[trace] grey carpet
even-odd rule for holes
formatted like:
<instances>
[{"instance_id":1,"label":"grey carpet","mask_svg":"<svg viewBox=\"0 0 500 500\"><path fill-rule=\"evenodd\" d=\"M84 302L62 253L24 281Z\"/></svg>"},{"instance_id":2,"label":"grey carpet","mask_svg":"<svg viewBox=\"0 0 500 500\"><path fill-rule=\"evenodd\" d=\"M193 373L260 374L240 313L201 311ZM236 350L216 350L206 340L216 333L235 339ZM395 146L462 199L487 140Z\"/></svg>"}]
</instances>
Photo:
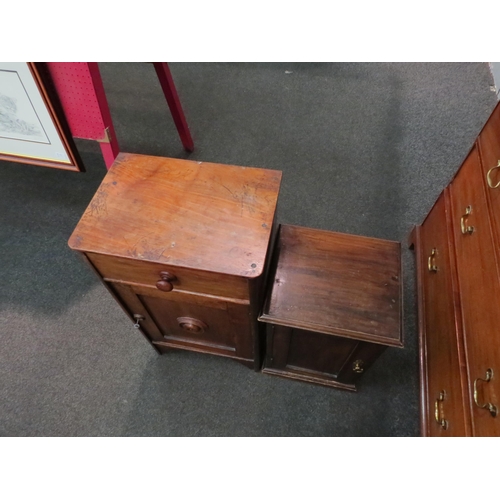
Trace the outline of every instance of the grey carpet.
<instances>
[{"instance_id":1,"label":"grey carpet","mask_svg":"<svg viewBox=\"0 0 500 500\"><path fill-rule=\"evenodd\" d=\"M405 246L411 227L421 221L452 176L496 103L488 64L402 64L170 64L197 149L189 156L183 150L151 64L105 63L100 66L122 151L283 170L283 179L278 212L280 222L403 241L405 349L389 348L364 377L356 394L258 374L233 361L213 356L179 351L159 357L134 328L98 280L67 247L68 238L106 172L97 143L77 141L88 173L79 174L0 161L0 436L417 436L419 431L417 342L413 255Z\"/></svg>"}]
</instances>

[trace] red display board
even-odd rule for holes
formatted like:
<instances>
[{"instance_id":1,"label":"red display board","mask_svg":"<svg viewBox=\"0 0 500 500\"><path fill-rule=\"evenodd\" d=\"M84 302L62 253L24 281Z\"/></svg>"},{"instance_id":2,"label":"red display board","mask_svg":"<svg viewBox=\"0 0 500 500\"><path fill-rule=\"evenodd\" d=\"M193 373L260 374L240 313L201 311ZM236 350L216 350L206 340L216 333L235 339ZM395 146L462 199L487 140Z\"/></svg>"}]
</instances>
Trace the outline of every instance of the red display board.
<instances>
[{"instance_id":1,"label":"red display board","mask_svg":"<svg viewBox=\"0 0 500 500\"><path fill-rule=\"evenodd\" d=\"M66 63L50 62L46 64L60 101L73 137L99 141L107 168L109 169L119 152L119 148L98 66L95 62ZM163 91L185 150L193 151L194 145L168 65L164 63L153 63Z\"/></svg>"}]
</instances>

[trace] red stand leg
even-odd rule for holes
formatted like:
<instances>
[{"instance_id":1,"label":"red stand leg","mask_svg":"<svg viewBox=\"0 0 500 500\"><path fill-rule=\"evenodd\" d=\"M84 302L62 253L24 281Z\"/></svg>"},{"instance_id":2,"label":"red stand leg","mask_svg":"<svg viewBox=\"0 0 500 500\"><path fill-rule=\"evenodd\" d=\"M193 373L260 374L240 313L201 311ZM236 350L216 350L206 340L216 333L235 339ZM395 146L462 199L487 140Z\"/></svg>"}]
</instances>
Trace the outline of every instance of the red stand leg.
<instances>
[{"instance_id":1,"label":"red stand leg","mask_svg":"<svg viewBox=\"0 0 500 500\"><path fill-rule=\"evenodd\" d=\"M106 166L109 170L119 152L119 148L98 65L94 62L63 63L47 62L46 66L50 72L51 78L57 92L73 137L99 141Z\"/></svg>"},{"instance_id":2,"label":"red stand leg","mask_svg":"<svg viewBox=\"0 0 500 500\"><path fill-rule=\"evenodd\" d=\"M191 153L194 149L194 144L189 129L176 89L168 64L164 62L155 62L153 64L169 107L184 148Z\"/></svg>"},{"instance_id":3,"label":"red stand leg","mask_svg":"<svg viewBox=\"0 0 500 500\"><path fill-rule=\"evenodd\" d=\"M98 102L102 118L105 128L105 137L103 140L99 140L101 149L107 169L110 168L120 151L111 116L102 80L97 62L88 62L87 64L92 80L96 97Z\"/></svg>"}]
</instances>

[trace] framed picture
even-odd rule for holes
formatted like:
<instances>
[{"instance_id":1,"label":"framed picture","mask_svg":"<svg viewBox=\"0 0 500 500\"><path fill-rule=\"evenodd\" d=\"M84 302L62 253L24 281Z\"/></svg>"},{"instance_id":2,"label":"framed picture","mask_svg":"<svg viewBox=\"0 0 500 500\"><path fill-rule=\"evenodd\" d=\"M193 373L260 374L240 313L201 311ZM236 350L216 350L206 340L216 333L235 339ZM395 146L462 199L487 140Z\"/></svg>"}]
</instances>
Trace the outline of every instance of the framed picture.
<instances>
[{"instance_id":1,"label":"framed picture","mask_svg":"<svg viewBox=\"0 0 500 500\"><path fill-rule=\"evenodd\" d=\"M83 165L76 149L75 145L54 91L50 91L42 66L38 63L21 62L19 63L0 63L0 160L3 160L76 171L84 171Z\"/></svg>"}]
</instances>

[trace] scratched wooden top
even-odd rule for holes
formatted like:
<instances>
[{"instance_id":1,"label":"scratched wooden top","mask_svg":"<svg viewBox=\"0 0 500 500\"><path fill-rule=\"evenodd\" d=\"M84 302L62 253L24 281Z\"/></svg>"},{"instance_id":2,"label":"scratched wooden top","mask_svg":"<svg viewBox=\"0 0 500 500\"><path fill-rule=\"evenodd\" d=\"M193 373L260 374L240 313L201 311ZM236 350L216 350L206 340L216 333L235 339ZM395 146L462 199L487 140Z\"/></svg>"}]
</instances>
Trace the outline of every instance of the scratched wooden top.
<instances>
[{"instance_id":1,"label":"scratched wooden top","mask_svg":"<svg viewBox=\"0 0 500 500\"><path fill-rule=\"evenodd\" d=\"M277 203L281 177L280 171L121 153L104 179L69 240L69 245L73 250L93 252L233 275L255 277L262 273Z\"/></svg>"},{"instance_id":2,"label":"scratched wooden top","mask_svg":"<svg viewBox=\"0 0 500 500\"><path fill-rule=\"evenodd\" d=\"M271 275L272 282L261 317L261 321L376 343L401 347L403 343L402 332L402 288L400 243L384 240L288 225L282 225L279 232Z\"/></svg>"}]
</instances>

